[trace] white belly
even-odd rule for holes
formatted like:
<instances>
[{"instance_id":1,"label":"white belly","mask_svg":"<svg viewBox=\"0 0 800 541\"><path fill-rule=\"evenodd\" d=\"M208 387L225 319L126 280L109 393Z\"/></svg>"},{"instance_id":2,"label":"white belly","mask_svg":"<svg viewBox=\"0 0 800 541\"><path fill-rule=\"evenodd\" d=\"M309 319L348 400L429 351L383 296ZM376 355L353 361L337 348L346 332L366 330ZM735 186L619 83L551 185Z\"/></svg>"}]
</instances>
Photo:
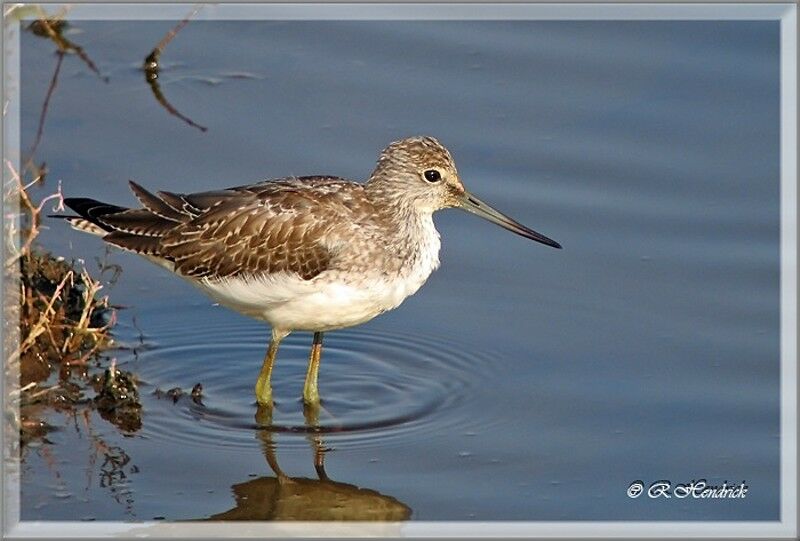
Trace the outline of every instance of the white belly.
<instances>
[{"instance_id":1,"label":"white belly","mask_svg":"<svg viewBox=\"0 0 800 541\"><path fill-rule=\"evenodd\" d=\"M203 279L194 283L221 304L249 316L269 322L275 328L286 330L324 331L347 327L363 323L386 311L396 308L409 296L415 293L439 265L440 240L430 215L419 222L419 248L407 259L407 265L395 274L387 275L376 269L367 275L346 273L340 270L326 271L311 280L305 280L294 274L284 273L248 278L230 278L214 281Z\"/></svg>"},{"instance_id":2,"label":"white belly","mask_svg":"<svg viewBox=\"0 0 800 541\"><path fill-rule=\"evenodd\" d=\"M306 281L296 276L285 274L247 280L236 278L213 282L202 279L197 285L219 303L246 315L269 322L273 327L288 330L324 331L347 327L363 323L386 311L396 308L409 296L418 290L438 264L438 257L434 265L419 269L405 277L389 280L383 277L367 278L356 281L332 280L318 280Z\"/></svg>"}]
</instances>

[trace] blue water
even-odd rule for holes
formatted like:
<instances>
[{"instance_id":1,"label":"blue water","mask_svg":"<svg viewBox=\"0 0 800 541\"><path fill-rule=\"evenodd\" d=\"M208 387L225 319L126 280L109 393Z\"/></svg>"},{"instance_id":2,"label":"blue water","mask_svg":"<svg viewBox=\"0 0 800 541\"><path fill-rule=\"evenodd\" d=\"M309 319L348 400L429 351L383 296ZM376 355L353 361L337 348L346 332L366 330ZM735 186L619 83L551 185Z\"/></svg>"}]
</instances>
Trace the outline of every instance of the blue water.
<instances>
[{"instance_id":1,"label":"blue water","mask_svg":"<svg viewBox=\"0 0 800 541\"><path fill-rule=\"evenodd\" d=\"M50 167L45 195L61 180L65 194L133 205L128 178L154 190L200 191L287 175L326 173L364 180L385 144L412 134L433 134L451 150L464 183L479 197L565 246L561 252L537 245L458 211L441 212L435 220L442 235L441 269L404 306L357 328L328 334L319 380L325 406L317 439L306 433L300 396L310 335L291 335L276 362L274 432L265 433L255 416L252 389L269 333L262 324L216 306L189 285L136 256L114 251L108 257L125 270L107 292L122 309L115 337L128 348L113 353L118 363L143 378L143 429L127 436L94 415L89 428L57 413L50 420L64 427L26 455L22 481L22 519L170 520L206 518L236 508L240 485L266 477L252 489L271 505L281 499L265 456L270 449L288 476L314 479L314 446L323 446L326 473L335 482L372 490L394 511L407 508L412 520L775 520L779 518L779 32L778 22L535 22L346 22L193 21L170 43L162 57L161 89L176 109L209 129L204 134L170 115L154 99L138 66L174 22L79 21L68 33L111 79L106 85L73 56L66 57L37 156ZM26 32L22 38L22 142L30 146L55 62L52 43ZM632 480L686 482L698 479L749 485L747 498L734 500L630 499L625 493ZM85 259L90 270L105 252L101 242L51 221L41 238L43 245L64 257ZM158 400L151 391L203 382L205 402ZM129 458L115 470L95 454L97 437ZM319 482L309 481L308 499L325 506Z\"/></svg>"}]
</instances>

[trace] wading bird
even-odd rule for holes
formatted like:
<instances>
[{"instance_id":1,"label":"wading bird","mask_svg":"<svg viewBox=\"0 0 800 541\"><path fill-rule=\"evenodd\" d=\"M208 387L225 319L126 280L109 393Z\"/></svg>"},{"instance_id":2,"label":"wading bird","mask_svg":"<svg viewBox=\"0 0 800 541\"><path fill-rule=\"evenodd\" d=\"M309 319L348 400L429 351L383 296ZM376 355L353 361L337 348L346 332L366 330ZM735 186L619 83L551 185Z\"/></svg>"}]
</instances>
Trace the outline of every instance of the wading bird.
<instances>
[{"instance_id":1,"label":"wading bird","mask_svg":"<svg viewBox=\"0 0 800 541\"><path fill-rule=\"evenodd\" d=\"M143 208L130 209L85 198L65 198L65 204L79 216L63 216L74 228L101 236L106 242L141 255L193 283L220 304L270 324L272 335L255 388L257 403L266 406L272 405L271 373L280 342L292 331L312 331L314 335L303 394L306 404L320 403L317 380L324 332L361 324L399 305L418 290L439 264L440 238L431 217L436 210L459 207L519 235L558 249L562 246L492 208L468 192L461 181L449 151L434 138L420 135L395 142L382 151L372 174L364 184L332 176L290 177L216 191L182 194L164 192L150 193L132 181L130 185Z\"/></svg>"}]
</instances>

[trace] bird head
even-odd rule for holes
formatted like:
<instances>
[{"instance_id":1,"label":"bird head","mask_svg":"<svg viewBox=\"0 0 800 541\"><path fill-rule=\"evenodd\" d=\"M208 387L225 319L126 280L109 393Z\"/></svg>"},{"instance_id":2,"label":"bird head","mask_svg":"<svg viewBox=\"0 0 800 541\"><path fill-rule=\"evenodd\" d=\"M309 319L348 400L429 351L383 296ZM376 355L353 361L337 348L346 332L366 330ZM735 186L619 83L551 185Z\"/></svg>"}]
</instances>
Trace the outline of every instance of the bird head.
<instances>
[{"instance_id":1,"label":"bird head","mask_svg":"<svg viewBox=\"0 0 800 541\"><path fill-rule=\"evenodd\" d=\"M381 192L383 197L391 199L393 204L408 205L418 212L428 214L447 208L458 208L476 215L519 235L555 248L561 248L560 244L530 229L495 209L469 192L461 181L454 161L449 151L435 138L428 136L415 136L393 142L381 152L376 167L367 183L367 187Z\"/></svg>"}]
</instances>

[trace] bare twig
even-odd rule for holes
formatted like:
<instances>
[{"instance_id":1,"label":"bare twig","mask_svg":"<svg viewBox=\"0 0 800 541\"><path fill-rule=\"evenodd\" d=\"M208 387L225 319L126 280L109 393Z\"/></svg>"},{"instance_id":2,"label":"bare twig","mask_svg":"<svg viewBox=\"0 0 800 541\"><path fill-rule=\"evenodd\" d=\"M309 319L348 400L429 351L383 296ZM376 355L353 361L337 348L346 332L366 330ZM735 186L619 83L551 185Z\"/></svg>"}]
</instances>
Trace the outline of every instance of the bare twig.
<instances>
[{"instance_id":1,"label":"bare twig","mask_svg":"<svg viewBox=\"0 0 800 541\"><path fill-rule=\"evenodd\" d=\"M145 59L143 67L147 84L149 85L157 101L172 115L182 120L187 124L205 133L208 128L197 123L177 110L166 98L161 90L158 80L160 69L160 57L165 47L172 41L179 31L189 23L191 18L195 16L203 6L198 5L182 20L165 35L151 52Z\"/></svg>"},{"instance_id":2,"label":"bare twig","mask_svg":"<svg viewBox=\"0 0 800 541\"><path fill-rule=\"evenodd\" d=\"M57 192L46 197L37 206L32 202L27 192L28 188L39 180L35 179L27 185L23 185L19 174L14 168L10 161L6 159L6 164L11 174L13 185L6 197L19 200L23 213L29 217L29 229L21 246L17 249L15 238L18 232L10 224L8 228L9 238L9 252L13 255L5 260L6 268L10 268L22 257L30 254L32 243L39 234L40 216L46 202L56 199L58 202L53 211L63 210L63 196L59 182Z\"/></svg>"},{"instance_id":3,"label":"bare twig","mask_svg":"<svg viewBox=\"0 0 800 541\"><path fill-rule=\"evenodd\" d=\"M147 77L147 81L157 101L172 115L182 120L187 124L205 133L208 129L208 127L198 124L188 117L179 112L165 97L162 92L156 78Z\"/></svg>"},{"instance_id":4,"label":"bare twig","mask_svg":"<svg viewBox=\"0 0 800 541\"><path fill-rule=\"evenodd\" d=\"M62 279L44 310L40 312L38 321L33 325L24 339L16 351L12 354L12 358L18 357L23 353L33 346L38 336L46 332L49 323L53 314L53 305L59 298L63 289L67 283L67 281L72 279L73 275L71 270Z\"/></svg>"},{"instance_id":5,"label":"bare twig","mask_svg":"<svg viewBox=\"0 0 800 541\"><path fill-rule=\"evenodd\" d=\"M167 33L157 45L153 52L154 53L160 54L166 46L177 34L181 29L189 23L190 19L194 17L202 8L202 5L197 5L191 12L172 29Z\"/></svg>"},{"instance_id":6,"label":"bare twig","mask_svg":"<svg viewBox=\"0 0 800 541\"><path fill-rule=\"evenodd\" d=\"M41 10L41 17L35 21L30 26L31 30L38 35L49 37L56 45L61 53L73 52L86 64L89 69L105 82L109 81L108 77L102 75L97 67L82 47L64 37L63 30L65 23L61 18L53 17L49 17Z\"/></svg>"},{"instance_id":7,"label":"bare twig","mask_svg":"<svg viewBox=\"0 0 800 541\"><path fill-rule=\"evenodd\" d=\"M60 49L57 53L57 60L55 69L49 85L45 99L41 110L36 134L34 142L29 151L29 162L32 163L37 149L42 139L46 116L48 111L51 98L56 87L60 71L63 61L65 53Z\"/></svg>"},{"instance_id":8,"label":"bare twig","mask_svg":"<svg viewBox=\"0 0 800 541\"><path fill-rule=\"evenodd\" d=\"M40 114L35 140L28 153L23 169L23 174L28 171L36 169L34 163L36 151L42 140L46 117L48 112L50 102L57 85L58 79L65 55L69 53L75 53L88 67L94 73L102 80L107 83L109 78L102 75L97 67L82 47L69 40L63 36L63 30L66 25L62 18L67 10L62 10L61 14L54 16L48 16L41 7L36 6L40 17L31 23L28 28L36 35L48 38L55 43L57 60L54 72L47 90L46 96ZM44 176L44 165L36 176L41 180Z\"/></svg>"}]
</instances>

